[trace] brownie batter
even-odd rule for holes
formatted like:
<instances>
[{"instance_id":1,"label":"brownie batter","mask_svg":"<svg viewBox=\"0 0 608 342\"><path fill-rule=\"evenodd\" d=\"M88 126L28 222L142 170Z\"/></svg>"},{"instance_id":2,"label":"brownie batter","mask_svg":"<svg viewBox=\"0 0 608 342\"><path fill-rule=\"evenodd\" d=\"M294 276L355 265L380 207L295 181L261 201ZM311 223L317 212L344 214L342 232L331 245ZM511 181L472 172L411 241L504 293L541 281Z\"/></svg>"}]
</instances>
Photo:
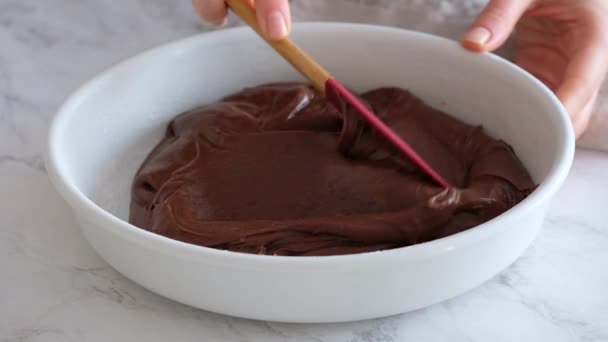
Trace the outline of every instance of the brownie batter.
<instances>
[{"instance_id":1,"label":"brownie batter","mask_svg":"<svg viewBox=\"0 0 608 342\"><path fill-rule=\"evenodd\" d=\"M523 200L536 187L509 145L491 138L479 127L470 126L426 105L411 93L397 88L383 88L370 91L361 95L378 116L409 142L454 188L443 189L428 179L353 113L340 114L311 86L295 83L264 85L243 90L216 103L191 110L178 116L169 124L164 138L144 162L134 179L130 220L135 225L170 238L198 245L239 252L276 255L334 255L376 251L406 246L436 239L460 232L494 218Z\"/></svg>"}]
</instances>

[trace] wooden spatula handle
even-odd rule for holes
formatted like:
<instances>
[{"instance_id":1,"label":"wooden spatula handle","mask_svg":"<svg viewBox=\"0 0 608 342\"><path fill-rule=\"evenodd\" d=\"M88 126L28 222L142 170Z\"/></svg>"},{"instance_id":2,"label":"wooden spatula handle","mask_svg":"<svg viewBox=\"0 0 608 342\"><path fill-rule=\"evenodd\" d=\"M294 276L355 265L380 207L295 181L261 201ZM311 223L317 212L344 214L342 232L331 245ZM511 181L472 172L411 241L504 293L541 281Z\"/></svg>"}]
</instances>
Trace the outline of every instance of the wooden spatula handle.
<instances>
[{"instance_id":1,"label":"wooden spatula handle","mask_svg":"<svg viewBox=\"0 0 608 342\"><path fill-rule=\"evenodd\" d=\"M246 23L253 29L270 45L290 63L319 90L324 93L326 81L332 76L322 67L318 64L295 44L291 40L287 39L276 41L268 39L263 34L258 22L255 10L251 6L246 0L226 0L227 5Z\"/></svg>"}]
</instances>

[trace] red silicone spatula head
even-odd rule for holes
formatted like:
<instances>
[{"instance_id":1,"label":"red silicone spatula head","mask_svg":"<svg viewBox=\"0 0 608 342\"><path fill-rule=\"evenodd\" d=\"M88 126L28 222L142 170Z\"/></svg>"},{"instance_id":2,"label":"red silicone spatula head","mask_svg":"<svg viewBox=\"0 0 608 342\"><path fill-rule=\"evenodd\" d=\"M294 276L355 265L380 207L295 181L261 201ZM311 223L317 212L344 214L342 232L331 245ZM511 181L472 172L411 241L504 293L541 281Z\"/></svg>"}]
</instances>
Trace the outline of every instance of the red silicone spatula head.
<instances>
[{"instance_id":1,"label":"red silicone spatula head","mask_svg":"<svg viewBox=\"0 0 608 342\"><path fill-rule=\"evenodd\" d=\"M408 144L388 126L383 122L364 104L352 93L338 81L333 78L329 78L326 82L325 87L325 91L327 99L342 112L348 110L345 106L349 106L357 112L365 120L394 146L407 157L416 165L421 169L433 180L442 186L447 188L451 185L442 177Z\"/></svg>"}]
</instances>

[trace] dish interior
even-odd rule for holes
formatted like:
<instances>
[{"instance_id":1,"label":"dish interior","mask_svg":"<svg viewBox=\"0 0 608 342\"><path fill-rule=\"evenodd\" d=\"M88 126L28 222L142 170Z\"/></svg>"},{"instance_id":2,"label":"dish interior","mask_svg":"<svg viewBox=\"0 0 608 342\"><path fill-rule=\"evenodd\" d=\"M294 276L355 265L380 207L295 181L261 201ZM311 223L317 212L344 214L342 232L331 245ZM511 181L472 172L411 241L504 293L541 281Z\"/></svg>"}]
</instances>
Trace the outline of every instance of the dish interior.
<instances>
[{"instance_id":1,"label":"dish interior","mask_svg":"<svg viewBox=\"0 0 608 342\"><path fill-rule=\"evenodd\" d=\"M200 105L212 102L243 87L278 81L302 81L297 73L252 33L244 30L233 30L203 37L196 37L149 52L116 66L87 85L87 90L75 95L65 108L56 132L61 138L56 157L63 174L84 194L105 210L123 220L128 220L131 182L135 173L146 156L161 138L167 124L176 114ZM394 30L372 30L337 26L330 30L311 25L305 30L295 30L293 37L297 42L340 80L356 91L362 91L381 86L396 86L408 89L431 105L468 123L482 125L491 136L508 141L528 169L535 182L540 183L555 165L559 151L561 124L556 105L552 104L542 88L531 86L530 76L513 72L510 64L488 55L473 55L442 39ZM335 52L335 42L340 42L340 53ZM529 108L545 108L541 111L531 112Z\"/></svg>"}]
</instances>

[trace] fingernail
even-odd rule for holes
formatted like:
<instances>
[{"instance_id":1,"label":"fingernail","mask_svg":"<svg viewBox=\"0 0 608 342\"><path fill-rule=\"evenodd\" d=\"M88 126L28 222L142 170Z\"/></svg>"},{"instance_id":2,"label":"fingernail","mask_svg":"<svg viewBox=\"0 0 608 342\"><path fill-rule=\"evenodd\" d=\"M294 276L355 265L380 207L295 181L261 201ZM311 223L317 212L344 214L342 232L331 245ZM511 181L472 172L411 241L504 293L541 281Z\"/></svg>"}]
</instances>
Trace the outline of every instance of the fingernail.
<instances>
[{"instance_id":1,"label":"fingernail","mask_svg":"<svg viewBox=\"0 0 608 342\"><path fill-rule=\"evenodd\" d=\"M284 15L280 11L276 11L269 14L267 18L266 28L268 37L275 40L279 40L284 38L287 36L288 32L286 21Z\"/></svg>"},{"instance_id":2,"label":"fingernail","mask_svg":"<svg viewBox=\"0 0 608 342\"><path fill-rule=\"evenodd\" d=\"M463 41L479 46L483 46L490 40L492 35L490 31L483 27L474 27L465 33L463 37Z\"/></svg>"},{"instance_id":3,"label":"fingernail","mask_svg":"<svg viewBox=\"0 0 608 342\"><path fill-rule=\"evenodd\" d=\"M227 17L224 17L224 18L214 22L211 22L210 25L215 28L220 28L226 25L227 21Z\"/></svg>"}]
</instances>

